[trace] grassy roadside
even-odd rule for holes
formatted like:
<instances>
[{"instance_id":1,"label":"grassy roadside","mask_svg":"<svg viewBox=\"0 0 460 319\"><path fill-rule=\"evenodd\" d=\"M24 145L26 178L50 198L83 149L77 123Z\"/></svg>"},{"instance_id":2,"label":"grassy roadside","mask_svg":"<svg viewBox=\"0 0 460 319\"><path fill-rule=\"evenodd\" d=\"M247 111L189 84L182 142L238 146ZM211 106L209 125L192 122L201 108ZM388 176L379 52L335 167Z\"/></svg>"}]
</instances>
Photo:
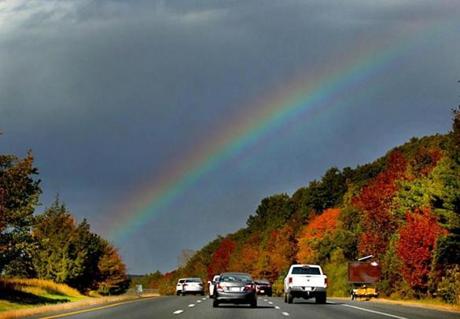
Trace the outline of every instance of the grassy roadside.
<instances>
[{"instance_id":1,"label":"grassy roadside","mask_svg":"<svg viewBox=\"0 0 460 319\"><path fill-rule=\"evenodd\" d=\"M97 298L93 298L89 297L83 300L61 304L48 305L38 306L31 308L30 307L24 308L20 308L8 311L0 312L0 319L22 318L25 317L43 314L68 311L96 306L106 305L114 303L123 302L133 300L138 300L139 298L135 296L131 295L121 295L123 296L101 297ZM149 298L153 296L145 296L141 298Z\"/></svg>"},{"instance_id":2,"label":"grassy roadside","mask_svg":"<svg viewBox=\"0 0 460 319\"><path fill-rule=\"evenodd\" d=\"M31 279L0 278L0 319L17 318L29 316L56 311L56 312L88 307L113 303L136 299L137 297L133 295L126 295L110 297L90 297L82 295L76 290L64 284L58 284L52 281L47 280Z\"/></svg>"}]
</instances>

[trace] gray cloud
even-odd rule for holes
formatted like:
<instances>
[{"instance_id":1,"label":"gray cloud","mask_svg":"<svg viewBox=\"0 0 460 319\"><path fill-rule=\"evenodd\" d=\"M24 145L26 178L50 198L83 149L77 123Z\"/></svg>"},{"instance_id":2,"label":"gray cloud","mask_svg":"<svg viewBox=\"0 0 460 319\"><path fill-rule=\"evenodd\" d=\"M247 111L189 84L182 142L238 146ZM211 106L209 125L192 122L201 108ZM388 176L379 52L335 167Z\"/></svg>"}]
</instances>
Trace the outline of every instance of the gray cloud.
<instances>
[{"instance_id":1,"label":"gray cloud","mask_svg":"<svg viewBox=\"0 0 460 319\"><path fill-rule=\"evenodd\" d=\"M138 191L139 186L148 183L228 124L228 120L253 108L252 101L289 82L294 75L307 75L340 67L347 58L370 45L399 43L401 34L420 29L415 45L378 73L341 95L343 106L322 105L316 113L308 111L276 128L207 174L135 234L135 238L118 243L132 272L144 272L173 267L181 248L197 248L218 233L230 232L242 226L261 198L274 192L292 191L319 176L330 165L344 166L367 162L412 136L446 131L450 124L449 108L456 104L459 61L454 54L458 51L459 6L456 1L205 1L180 0L158 1L22 1L0 1L0 126L5 133L1 139L1 151L22 154L29 148L33 148L43 181L44 195L42 201L46 206L57 191L79 218L87 217L97 231L112 217L111 212L127 194ZM177 223L197 223L200 232L170 237ZM422 33L433 25L440 29L433 35ZM168 250L156 243L168 237Z\"/></svg>"}]
</instances>

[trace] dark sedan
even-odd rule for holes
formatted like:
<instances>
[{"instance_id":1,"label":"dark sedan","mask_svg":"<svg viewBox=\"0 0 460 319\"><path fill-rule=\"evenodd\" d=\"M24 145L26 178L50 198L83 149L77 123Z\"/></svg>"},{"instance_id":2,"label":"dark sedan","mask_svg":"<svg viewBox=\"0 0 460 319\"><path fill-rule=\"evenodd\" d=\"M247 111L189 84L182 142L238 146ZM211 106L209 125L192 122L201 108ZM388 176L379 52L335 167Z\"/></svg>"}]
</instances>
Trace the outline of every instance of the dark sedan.
<instances>
[{"instance_id":1,"label":"dark sedan","mask_svg":"<svg viewBox=\"0 0 460 319\"><path fill-rule=\"evenodd\" d=\"M242 304L248 304L252 307L257 307L257 301L256 286L250 275L246 273L232 273L222 273L215 284L214 294L213 307L218 307L221 303Z\"/></svg>"},{"instance_id":2,"label":"dark sedan","mask_svg":"<svg viewBox=\"0 0 460 319\"><path fill-rule=\"evenodd\" d=\"M255 282L256 286L256 290L257 294L262 295L266 295L270 297L272 296L272 286L270 282L268 280L264 279L256 279Z\"/></svg>"}]
</instances>

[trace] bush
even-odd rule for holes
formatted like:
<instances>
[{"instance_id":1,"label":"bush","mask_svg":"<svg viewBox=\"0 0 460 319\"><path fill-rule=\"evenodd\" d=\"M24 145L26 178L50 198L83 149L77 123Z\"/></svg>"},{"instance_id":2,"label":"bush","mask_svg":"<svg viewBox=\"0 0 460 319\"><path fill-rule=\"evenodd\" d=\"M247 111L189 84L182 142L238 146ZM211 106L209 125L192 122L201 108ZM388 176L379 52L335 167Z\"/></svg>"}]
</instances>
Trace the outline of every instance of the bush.
<instances>
[{"instance_id":1,"label":"bush","mask_svg":"<svg viewBox=\"0 0 460 319\"><path fill-rule=\"evenodd\" d=\"M442 279L438 286L437 294L446 302L450 304L460 304L460 265L456 265L452 268L447 270L445 275Z\"/></svg>"}]
</instances>

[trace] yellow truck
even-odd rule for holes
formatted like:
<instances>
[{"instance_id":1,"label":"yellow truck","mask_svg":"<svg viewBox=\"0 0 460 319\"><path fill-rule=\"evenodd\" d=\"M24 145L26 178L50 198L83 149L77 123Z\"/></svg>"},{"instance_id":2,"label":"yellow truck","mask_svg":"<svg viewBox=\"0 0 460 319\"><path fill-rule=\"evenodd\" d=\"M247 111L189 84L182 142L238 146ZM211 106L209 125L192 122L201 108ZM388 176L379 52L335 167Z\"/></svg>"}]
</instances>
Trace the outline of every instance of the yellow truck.
<instances>
[{"instance_id":1,"label":"yellow truck","mask_svg":"<svg viewBox=\"0 0 460 319\"><path fill-rule=\"evenodd\" d=\"M354 300L362 299L369 300L373 297L377 297L378 293L375 287L376 284L380 278L381 274L381 269L379 263L375 261L365 261L359 261L355 262L350 262L348 265L348 282L354 286L351 293L351 299Z\"/></svg>"}]
</instances>

